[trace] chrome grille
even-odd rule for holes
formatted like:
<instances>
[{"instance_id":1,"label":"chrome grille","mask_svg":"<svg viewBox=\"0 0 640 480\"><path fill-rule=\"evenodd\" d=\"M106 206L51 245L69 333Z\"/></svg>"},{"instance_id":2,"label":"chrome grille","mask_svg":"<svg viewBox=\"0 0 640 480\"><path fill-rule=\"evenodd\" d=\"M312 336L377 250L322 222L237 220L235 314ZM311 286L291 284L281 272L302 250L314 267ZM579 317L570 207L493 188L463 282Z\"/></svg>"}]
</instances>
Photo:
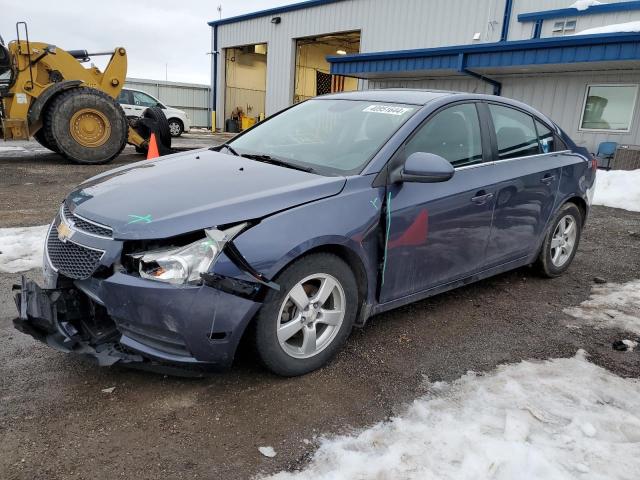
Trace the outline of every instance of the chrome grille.
<instances>
[{"instance_id":1,"label":"chrome grille","mask_svg":"<svg viewBox=\"0 0 640 480\"><path fill-rule=\"evenodd\" d=\"M65 203L62 204L62 214L73 226L76 229L90 234L107 238L112 238L113 233L111 228L97 224L97 223L89 221L79 216L73 214Z\"/></svg>"},{"instance_id":2,"label":"chrome grille","mask_svg":"<svg viewBox=\"0 0 640 480\"><path fill-rule=\"evenodd\" d=\"M59 239L55 226L50 229L47 241L47 255L54 268L67 277L74 279L85 279L91 276L98 267L104 252L79 245L69 241L63 242Z\"/></svg>"}]
</instances>

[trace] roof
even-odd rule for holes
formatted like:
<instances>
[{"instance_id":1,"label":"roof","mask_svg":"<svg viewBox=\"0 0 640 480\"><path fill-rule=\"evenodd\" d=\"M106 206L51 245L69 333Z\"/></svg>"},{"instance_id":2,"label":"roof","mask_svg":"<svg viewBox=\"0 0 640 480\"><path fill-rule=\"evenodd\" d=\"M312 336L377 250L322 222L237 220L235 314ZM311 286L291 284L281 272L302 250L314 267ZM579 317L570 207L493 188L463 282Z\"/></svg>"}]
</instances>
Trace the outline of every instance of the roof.
<instances>
[{"instance_id":1,"label":"roof","mask_svg":"<svg viewBox=\"0 0 640 480\"><path fill-rule=\"evenodd\" d=\"M355 91L330 94L315 98L322 99L334 99L364 101L424 105L437 98L458 94L459 92L444 91L438 90L412 89L403 89L387 89Z\"/></svg>"},{"instance_id":2,"label":"roof","mask_svg":"<svg viewBox=\"0 0 640 480\"><path fill-rule=\"evenodd\" d=\"M409 50L357 54L353 55L326 57L331 64L331 73L362 78L378 78L405 72L461 72L466 68L474 70L504 70L512 67L560 65L565 69L567 65L590 64L597 62L619 62L640 61L640 33L614 33L613 34L583 35L534 39Z\"/></svg>"},{"instance_id":3,"label":"roof","mask_svg":"<svg viewBox=\"0 0 640 480\"><path fill-rule=\"evenodd\" d=\"M640 1L628 1L624 2L620 2L596 5L592 5L585 9L580 10L576 8L567 8L526 13L519 14L517 18L519 22L528 22L554 18L571 17L596 14L602 14L636 10L640 10Z\"/></svg>"},{"instance_id":4,"label":"roof","mask_svg":"<svg viewBox=\"0 0 640 480\"><path fill-rule=\"evenodd\" d=\"M308 0L292 4L258 11L232 17L209 21L208 24L211 26L216 26L234 23L262 17L274 15L299 10L335 3L346 0Z\"/></svg>"}]
</instances>

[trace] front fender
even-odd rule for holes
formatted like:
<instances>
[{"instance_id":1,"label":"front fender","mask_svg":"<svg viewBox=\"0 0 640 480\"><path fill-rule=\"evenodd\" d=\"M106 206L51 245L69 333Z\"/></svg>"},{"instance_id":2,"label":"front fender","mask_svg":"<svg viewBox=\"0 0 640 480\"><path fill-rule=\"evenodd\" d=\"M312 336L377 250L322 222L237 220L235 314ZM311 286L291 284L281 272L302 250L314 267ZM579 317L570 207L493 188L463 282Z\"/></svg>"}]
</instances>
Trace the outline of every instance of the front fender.
<instances>
[{"instance_id":1,"label":"front fender","mask_svg":"<svg viewBox=\"0 0 640 480\"><path fill-rule=\"evenodd\" d=\"M350 178L342 192L338 195L298 206L265 218L235 239L234 244L246 260L258 271L271 280L290 263L310 251L325 247L344 247L357 256L366 272L366 294L367 303L373 303L375 297L378 265L380 257L379 238L381 207L385 188L371 188L374 176ZM235 278L250 279L247 275L235 266L225 255L221 255L214 268L214 273Z\"/></svg>"}]
</instances>

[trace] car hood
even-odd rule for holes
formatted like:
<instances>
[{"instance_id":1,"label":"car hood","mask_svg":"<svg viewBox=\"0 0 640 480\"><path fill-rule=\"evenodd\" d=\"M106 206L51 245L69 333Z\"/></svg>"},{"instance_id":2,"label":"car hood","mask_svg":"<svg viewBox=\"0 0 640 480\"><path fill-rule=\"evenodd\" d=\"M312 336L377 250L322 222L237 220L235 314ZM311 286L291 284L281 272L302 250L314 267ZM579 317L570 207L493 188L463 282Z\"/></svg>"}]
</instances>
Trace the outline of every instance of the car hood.
<instances>
[{"instance_id":1,"label":"car hood","mask_svg":"<svg viewBox=\"0 0 640 480\"><path fill-rule=\"evenodd\" d=\"M347 180L343 177L328 177L207 150L198 150L125 166L94 177L80 185L67 197L67 203L72 212L85 218L112 227L115 239L144 239L165 238L201 229L255 219L306 203L338 194Z\"/></svg>"}]
</instances>

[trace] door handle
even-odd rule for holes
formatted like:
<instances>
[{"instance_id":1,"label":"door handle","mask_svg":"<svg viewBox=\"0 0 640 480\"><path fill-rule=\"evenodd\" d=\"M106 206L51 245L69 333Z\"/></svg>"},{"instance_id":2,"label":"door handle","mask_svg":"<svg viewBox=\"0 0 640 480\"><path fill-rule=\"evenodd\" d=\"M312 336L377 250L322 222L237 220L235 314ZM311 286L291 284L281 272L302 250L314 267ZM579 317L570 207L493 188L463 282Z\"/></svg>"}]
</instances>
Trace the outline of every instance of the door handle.
<instances>
[{"instance_id":1,"label":"door handle","mask_svg":"<svg viewBox=\"0 0 640 480\"><path fill-rule=\"evenodd\" d=\"M484 191L479 191L475 196L471 198L471 201L479 205L482 205L494 197L494 193L487 193Z\"/></svg>"},{"instance_id":2,"label":"door handle","mask_svg":"<svg viewBox=\"0 0 640 480\"><path fill-rule=\"evenodd\" d=\"M556 176L554 175L546 175L541 179L541 183L545 184L546 185L550 185L556 178Z\"/></svg>"}]
</instances>

